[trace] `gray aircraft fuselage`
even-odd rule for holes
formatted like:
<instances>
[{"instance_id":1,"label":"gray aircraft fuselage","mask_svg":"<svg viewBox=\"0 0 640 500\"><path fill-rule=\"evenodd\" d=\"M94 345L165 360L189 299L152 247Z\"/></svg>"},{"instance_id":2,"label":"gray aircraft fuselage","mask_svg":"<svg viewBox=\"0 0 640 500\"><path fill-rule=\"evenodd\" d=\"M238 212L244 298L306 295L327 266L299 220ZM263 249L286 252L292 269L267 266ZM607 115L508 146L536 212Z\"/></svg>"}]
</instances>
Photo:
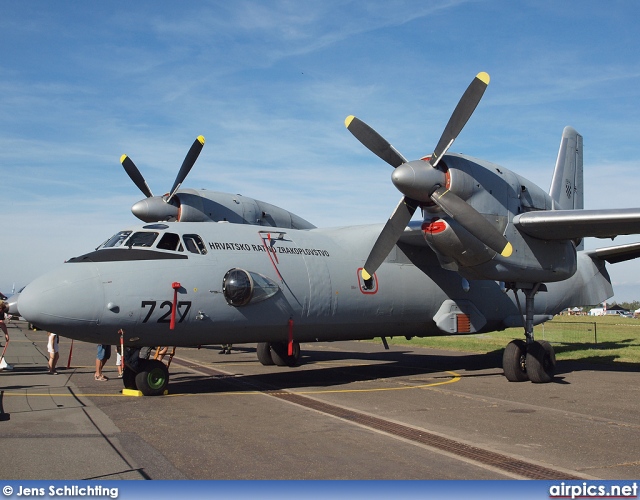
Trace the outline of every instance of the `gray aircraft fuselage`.
<instances>
[{"instance_id":1,"label":"gray aircraft fuselage","mask_svg":"<svg viewBox=\"0 0 640 500\"><path fill-rule=\"evenodd\" d=\"M308 230L282 229L223 223L179 223L148 224L131 228L132 233L158 233L150 246L104 248L71 260L29 284L19 298L20 313L36 326L70 338L96 343L119 343L119 329L123 329L126 344L143 346L162 345L189 346L206 344L287 341L290 329L298 342L362 339L384 336L424 336L482 332L522 325L522 316L512 295L505 293L499 282L486 280L471 281L467 292L465 282L458 273L443 269L430 247L400 242L376 274L373 290L364 288L359 273L363 260L381 229L380 225ZM578 252L578 270L569 280L548 284L548 291L540 294L535 306L536 323L543 321L581 299L591 301L590 290L603 265ZM227 272L236 268L261 275L278 291L268 298L239 306L230 305L223 290L223 281ZM185 247L180 250L163 250L155 247L166 233L178 235L181 241L198 235L206 252L196 254ZM173 283L179 283L175 329L170 330L169 319L174 296ZM460 315L466 316L470 325L461 327L455 323ZM602 283L593 288L602 291Z\"/></svg>"}]
</instances>

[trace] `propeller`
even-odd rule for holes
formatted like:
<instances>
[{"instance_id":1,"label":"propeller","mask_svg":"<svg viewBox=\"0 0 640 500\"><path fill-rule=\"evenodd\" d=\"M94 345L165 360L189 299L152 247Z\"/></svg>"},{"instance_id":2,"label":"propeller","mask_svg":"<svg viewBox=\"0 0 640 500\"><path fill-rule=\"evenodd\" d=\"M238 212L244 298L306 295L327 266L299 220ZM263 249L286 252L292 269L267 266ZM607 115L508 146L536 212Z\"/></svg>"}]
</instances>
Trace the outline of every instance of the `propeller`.
<instances>
[{"instance_id":1,"label":"propeller","mask_svg":"<svg viewBox=\"0 0 640 500\"><path fill-rule=\"evenodd\" d=\"M142 192L147 198L154 197L149 187L144 178L132 160L125 154L121 156L120 161L124 168L126 172L134 183Z\"/></svg>"},{"instance_id":2,"label":"propeller","mask_svg":"<svg viewBox=\"0 0 640 500\"><path fill-rule=\"evenodd\" d=\"M132 208L132 213L145 222L153 222L161 220L177 219L179 210L179 201L177 204L173 199L175 194L195 163L205 143L205 138L200 134L196 139L189 150L183 162L172 187L168 194L164 196L154 196L144 178L132 160L126 154L121 156L120 161L126 172L134 183L141 191L145 195L147 199L137 202Z\"/></svg>"},{"instance_id":3,"label":"propeller","mask_svg":"<svg viewBox=\"0 0 640 500\"><path fill-rule=\"evenodd\" d=\"M166 201L169 202L188 174L195 163L205 143L205 139L201 134L195 140L187 154L179 171L169 195Z\"/></svg>"},{"instance_id":4,"label":"propeller","mask_svg":"<svg viewBox=\"0 0 640 500\"><path fill-rule=\"evenodd\" d=\"M392 182L404 195L381 232L372 249L362 271L362 276L365 281L369 280L396 244L420 203L432 201L473 235L490 248L506 257L512 254L512 246L498 230L470 205L454 193L446 189L446 179L444 171L437 168L438 163L451 146L475 110L491 79L487 73L481 72L475 77L462 96L451 116L432 154L427 162L420 160L409 162L385 139L371 127L354 116L347 117L345 124L348 130L366 147L383 160L395 168L392 177Z\"/></svg>"}]
</instances>

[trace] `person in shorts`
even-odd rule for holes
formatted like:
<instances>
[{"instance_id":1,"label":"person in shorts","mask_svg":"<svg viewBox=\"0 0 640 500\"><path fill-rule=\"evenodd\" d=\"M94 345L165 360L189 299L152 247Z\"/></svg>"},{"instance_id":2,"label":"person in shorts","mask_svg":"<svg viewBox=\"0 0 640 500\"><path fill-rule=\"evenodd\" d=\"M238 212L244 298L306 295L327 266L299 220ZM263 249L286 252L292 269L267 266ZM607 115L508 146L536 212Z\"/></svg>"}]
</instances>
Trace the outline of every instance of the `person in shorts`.
<instances>
[{"instance_id":1,"label":"person in shorts","mask_svg":"<svg viewBox=\"0 0 640 500\"><path fill-rule=\"evenodd\" d=\"M59 338L57 334L49 332L47 349L48 347L49 358L48 365L50 374L57 375L58 373L56 370L56 365L59 358Z\"/></svg>"},{"instance_id":2,"label":"person in shorts","mask_svg":"<svg viewBox=\"0 0 640 500\"><path fill-rule=\"evenodd\" d=\"M105 345L99 344L97 346L96 371L94 377L95 381L106 381L109 379L103 375L102 371L106 363L110 359L111 353L111 345Z\"/></svg>"}]
</instances>

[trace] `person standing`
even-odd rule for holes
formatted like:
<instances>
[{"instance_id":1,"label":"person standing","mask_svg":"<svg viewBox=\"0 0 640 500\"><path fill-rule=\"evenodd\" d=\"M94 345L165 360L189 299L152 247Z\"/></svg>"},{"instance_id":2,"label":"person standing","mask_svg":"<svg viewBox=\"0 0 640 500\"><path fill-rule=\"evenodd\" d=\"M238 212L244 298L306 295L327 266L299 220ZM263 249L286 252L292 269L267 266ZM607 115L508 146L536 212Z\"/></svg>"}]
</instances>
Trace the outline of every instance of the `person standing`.
<instances>
[{"instance_id":1,"label":"person standing","mask_svg":"<svg viewBox=\"0 0 640 500\"><path fill-rule=\"evenodd\" d=\"M8 364L4 358L4 356L9 340L10 340L7 327L5 323L5 314L7 314L9 309L8 304L5 302L0 300L0 328L3 332L5 337L5 344L4 348L0 352L0 370L11 370L14 368Z\"/></svg>"},{"instance_id":2,"label":"person standing","mask_svg":"<svg viewBox=\"0 0 640 500\"><path fill-rule=\"evenodd\" d=\"M58 373L56 370L56 365L59 358L59 338L57 334L50 332L48 338L48 346L49 358L48 365L50 374L57 375Z\"/></svg>"},{"instance_id":3,"label":"person standing","mask_svg":"<svg viewBox=\"0 0 640 500\"><path fill-rule=\"evenodd\" d=\"M5 319L5 315L8 311L8 306L6 302L2 301L0 301L0 328L3 332L5 336L5 341L8 342L10 341L7 327L4 320Z\"/></svg>"},{"instance_id":4,"label":"person standing","mask_svg":"<svg viewBox=\"0 0 640 500\"><path fill-rule=\"evenodd\" d=\"M97 346L96 369L94 376L95 381L106 381L109 379L103 375L102 371L106 363L110 359L111 353L111 345L105 345L99 344Z\"/></svg>"},{"instance_id":5,"label":"person standing","mask_svg":"<svg viewBox=\"0 0 640 500\"><path fill-rule=\"evenodd\" d=\"M118 378L122 378L123 376L123 370L122 355L119 348L117 346L116 349L116 355L117 353L116 360L116 365L118 372Z\"/></svg>"}]
</instances>

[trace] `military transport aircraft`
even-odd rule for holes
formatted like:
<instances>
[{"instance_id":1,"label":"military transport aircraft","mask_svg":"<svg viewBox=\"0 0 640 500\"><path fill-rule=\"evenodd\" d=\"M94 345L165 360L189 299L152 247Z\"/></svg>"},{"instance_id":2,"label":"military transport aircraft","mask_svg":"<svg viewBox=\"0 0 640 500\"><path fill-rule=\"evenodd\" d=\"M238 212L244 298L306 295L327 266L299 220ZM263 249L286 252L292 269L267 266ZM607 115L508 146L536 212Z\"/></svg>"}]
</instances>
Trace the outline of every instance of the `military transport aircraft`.
<instances>
[{"instance_id":1,"label":"military transport aircraft","mask_svg":"<svg viewBox=\"0 0 640 500\"><path fill-rule=\"evenodd\" d=\"M463 95L431 156L409 162L374 129L352 115L344 121L349 131L365 146L394 168L391 180L403 196L387 223L321 229L282 209L255 200L214 192L178 189L205 143L201 136L194 143L169 194L155 198L132 161L124 155L120 162L147 198L134 206L133 212L147 224L124 229L90 253L74 258L26 286L18 300L19 311L30 323L70 338L95 343L125 344L135 355L127 357L124 384L148 395L163 394L170 377L162 361L140 359L136 349L146 346L189 346L228 343L257 343L257 356L262 365L296 365L300 358L300 342L469 334L524 326L524 337L508 343L503 356L504 375L510 381L550 382L554 376L555 354L549 342L534 340L533 327L570 306L596 304L614 294L604 262L620 262L640 256L640 243L583 251L583 237L611 237L640 233L640 209L583 210L582 136L568 126L563 132L549 194L519 175L492 163L447 151L477 106L490 80L486 73L478 73ZM410 221L419 206L423 213L422 223Z\"/></svg>"}]
</instances>

